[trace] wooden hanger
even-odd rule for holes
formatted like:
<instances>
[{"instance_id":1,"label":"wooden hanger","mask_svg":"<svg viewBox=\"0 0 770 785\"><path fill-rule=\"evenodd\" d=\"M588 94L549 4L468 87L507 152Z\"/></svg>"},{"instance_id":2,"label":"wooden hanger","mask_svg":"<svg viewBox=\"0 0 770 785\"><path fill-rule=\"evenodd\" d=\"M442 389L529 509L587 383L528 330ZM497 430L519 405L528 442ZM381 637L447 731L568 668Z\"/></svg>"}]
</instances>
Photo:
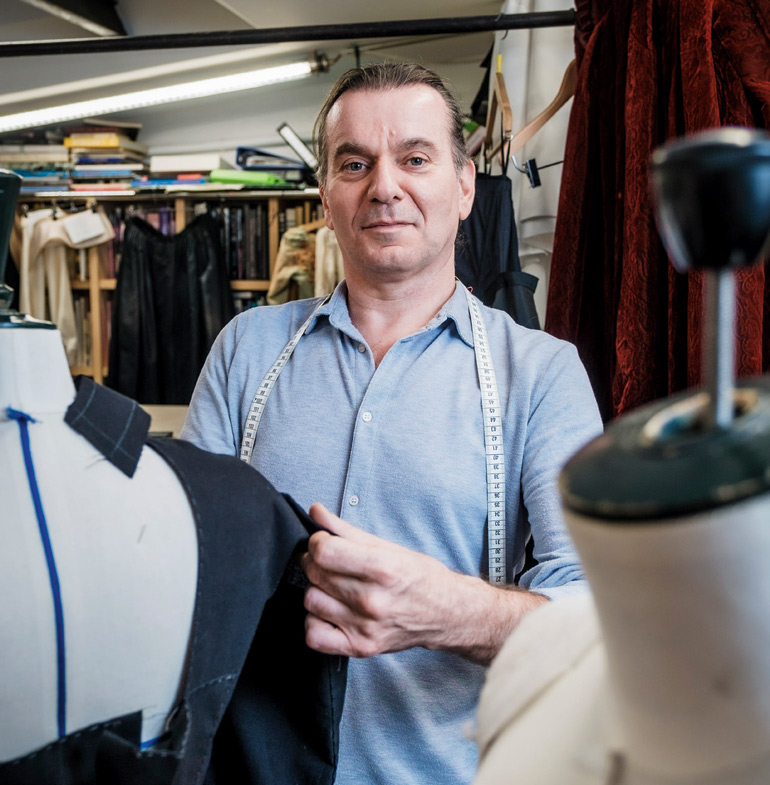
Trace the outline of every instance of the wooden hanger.
<instances>
[{"instance_id":1,"label":"wooden hanger","mask_svg":"<svg viewBox=\"0 0 770 785\"><path fill-rule=\"evenodd\" d=\"M511 107L501 68L501 55L497 57L497 70L494 76L492 93L489 105L486 123L486 133L483 148L485 164L489 165L494 157L501 149L504 144L510 142L513 137L513 120ZM495 126L497 122L498 108L500 113L502 123L500 140L494 145ZM503 155L500 160L504 168L507 163L507 155Z\"/></svg>"},{"instance_id":2,"label":"wooden hanger","mask_svg":"<svg viewBox=\"0 0 770 785\"><path fill-rule=\"evenodd\" d=\"M553 101L541 112L512 137L508 155L515 155L556 113L568 100L574 96L577 79L577 71L576 62L573 58L565 71L560 87Z\"/></svg>"}]
</instances>

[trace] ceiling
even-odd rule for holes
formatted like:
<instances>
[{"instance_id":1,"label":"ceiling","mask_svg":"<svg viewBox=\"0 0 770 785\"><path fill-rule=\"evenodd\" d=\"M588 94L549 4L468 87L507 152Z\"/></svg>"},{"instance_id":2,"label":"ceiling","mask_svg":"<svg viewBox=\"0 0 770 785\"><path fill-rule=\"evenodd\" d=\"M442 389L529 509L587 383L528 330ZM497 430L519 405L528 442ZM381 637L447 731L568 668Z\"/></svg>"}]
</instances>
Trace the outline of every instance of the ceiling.
<instances>
[{"instance_id":1,"label":"ceiling","mask_svg":"<svg viewBox=\"0 0 770 785\"><path fill-rule=\"evenodd\" d=\"M189 61L189 70L195 70L195 61L204 58L206 75L215 75L239 67L228 63L228 58L246 50L245 56L267 66L311 55L314 50L322 50L332 60L351 53L358 44L362 59L367 53L434 64L480 63L491 46L493 33L474 33L448 37L348 40L267 44L254 47L193 47L93 54L42 55L2 58L0 98L4 112L32 109L59 100L48 97L44 88L54 87L56 96L68 95L66 101L96 96L112 89L107 84L111 75L183 61ZM115 14L129 36L162 35L204 32L436 18L497 15L501 10L502 0L391 0L387 4L356 0L281 0L277 3L254 0L187 0L183 3L142 0L47 0L47 5L84 8L84 15ZM93 33L34 5L41 0L4 0L0 26L0 43L97 37ZM104 90L96 85L66 85L82 79L105 82ZM154 79L152 74L142 73L141 80ZM164 76L157 74L159 85ZM210 61L215 54L220 61Z\"/></svg>"}]
</instances>

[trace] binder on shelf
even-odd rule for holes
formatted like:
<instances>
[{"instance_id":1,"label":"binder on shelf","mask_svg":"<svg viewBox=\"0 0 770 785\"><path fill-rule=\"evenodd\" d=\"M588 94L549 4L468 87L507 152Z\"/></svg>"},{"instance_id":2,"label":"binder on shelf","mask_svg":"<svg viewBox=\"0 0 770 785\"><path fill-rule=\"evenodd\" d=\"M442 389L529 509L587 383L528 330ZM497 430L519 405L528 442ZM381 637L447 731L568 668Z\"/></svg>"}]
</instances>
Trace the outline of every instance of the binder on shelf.
<instances>
[{"instance_id":1,"label":"binder on shelf","mask_svg":"<svg viewBox=\"0 0 770 785\"><path fill-rule=\"evenodd\" d=\"M242 170L252 172L268 172L284 180L294 182L304 182L312 172L304 162L256 148L240 147L236 151L236 163Z\"/></svg>"}]
</instances>

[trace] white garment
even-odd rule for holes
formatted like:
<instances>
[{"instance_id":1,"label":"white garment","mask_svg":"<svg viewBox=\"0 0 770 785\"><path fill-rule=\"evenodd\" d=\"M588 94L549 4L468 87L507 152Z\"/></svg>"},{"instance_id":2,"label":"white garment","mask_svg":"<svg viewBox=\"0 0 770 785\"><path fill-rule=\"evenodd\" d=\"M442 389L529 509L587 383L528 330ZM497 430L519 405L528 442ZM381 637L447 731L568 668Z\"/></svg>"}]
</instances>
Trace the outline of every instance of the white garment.
<instances>
[{"instance_id":1,"label":"white garment","mask_svg":"<svg viewBox=\"0 0 770 785\"><path fill-rule=\"evenodd\" d=\"M315 269L315 297L322 297L333 292L337 285L344 277L344 273L342 255L334 232L327 227L321 227L316 234Z\"/></svg>"},{"instance_id":2,"label":"white garment","mask_svg":"<svg viewBox=\"0 0 770 785\"><path fill-rule=\"evenodd\" d=\"M95 211L93 220L97 224L98 232L79 242L74 242L68 230L68 219L74 217L59 213L58 218L54 219L52 210L48 208L31 212L22 218L21 224L22 234L21 246L19 308L21 312L38 319L49 320L56 324L61 334L69 364L75 364L77 353L77 336L73 298L67 261L66 247L87 248L112 240L115 236L113 228L102 210Z\"/></svg>"},{"instance_id":3,"label":"white garment","mask_svg":"<svg viewBox=\"0 0 770 785\"><path fill-rule=\"evenodd\" d=\"M574 58L574 28L569 26L527 30L512 30L496 34L493 68L494 73L498 54L502 54L502 70L512 111L514 134L546 108L556 96L568 65ZM541 325L545 324L546 306L554 233L563 165L550 166L540 171L541 185L532 189L528 176L518 171L510 161L507 172L513 183L513 201L519 241L519 254L522 270L537 276L540 282L535 293L535 303ZM534 157L539 167L563 160L571 101L568 101L527 143L515 156L520 166ZM504 14L559 11L565 10L563 0L506 0L501 8ZM493 173L500 173L499 164L494 164Z\"/></svg>"}]
</instances>

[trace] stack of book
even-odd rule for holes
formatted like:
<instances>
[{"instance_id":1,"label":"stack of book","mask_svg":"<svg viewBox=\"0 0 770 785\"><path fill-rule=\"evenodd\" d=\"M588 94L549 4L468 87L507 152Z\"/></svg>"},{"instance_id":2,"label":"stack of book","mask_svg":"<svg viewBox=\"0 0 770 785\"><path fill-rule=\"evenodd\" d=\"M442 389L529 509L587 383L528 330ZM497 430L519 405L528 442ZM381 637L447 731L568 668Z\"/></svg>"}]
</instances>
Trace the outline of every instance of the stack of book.
<instances>
[{"instance_id":1,"label":"stack of book","mask_svg":"<svg viewBox=\"0 0 770 785\"><path fill-rule=\"evenodd\" d=\"M188 191L219 190L219 186L211 186L211 170L229 169L233 167L217 153L181 153L179 154L159 154L151 155L149 161L149 173L132 181L132 187L137 190Z\"/></svg>"},{"instance_id":2,"label":"stack of book","mask_svg":"<svg viewBox=\"0 0 770 785\"><path fill-rule=\"evenodd\" d=\"M105 192L131 189L131 182L147 171L146 161L149 150L147 145L117 131L86 131L70 134L64 138L64 145L69 149L72 156L71 190Z\"/></svg>"},{"instance_id":3,"label":"stack of book","mask_svg":"<svg viewBox=\"0 0 770 785\"><path fill-rule=\"evenodd\" d=\"M63 145L47 144L0 144L0 168L13 171L22 176L21 193L68 190L70 182L70 150Z\"/></svg>"}]
</instances>

